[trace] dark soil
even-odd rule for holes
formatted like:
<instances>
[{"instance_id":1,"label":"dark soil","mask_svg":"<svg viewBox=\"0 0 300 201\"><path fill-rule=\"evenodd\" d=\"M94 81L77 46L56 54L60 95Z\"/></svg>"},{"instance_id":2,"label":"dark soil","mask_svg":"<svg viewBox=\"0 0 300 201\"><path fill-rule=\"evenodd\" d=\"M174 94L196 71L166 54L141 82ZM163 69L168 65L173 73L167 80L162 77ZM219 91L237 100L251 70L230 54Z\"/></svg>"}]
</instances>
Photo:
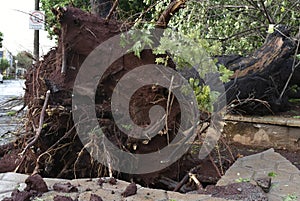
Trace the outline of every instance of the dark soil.
<instances>
[{"instance_id":1,"label":"dark soil","mask_svg":"<svg viewBox=\"0 0 300 201\"><path fill-rule=\"evenodd\" d=\"M239 183L235 183L224 186L209 186L204 190L200 190L197 192L204 194L209 194L213 196L213 197L217 197L234 200L253 201L257 200L264 201L268 201L268 199L266 195L261 188L253 184L246 182L243 182Z\"/></svg>"}]
</instances>

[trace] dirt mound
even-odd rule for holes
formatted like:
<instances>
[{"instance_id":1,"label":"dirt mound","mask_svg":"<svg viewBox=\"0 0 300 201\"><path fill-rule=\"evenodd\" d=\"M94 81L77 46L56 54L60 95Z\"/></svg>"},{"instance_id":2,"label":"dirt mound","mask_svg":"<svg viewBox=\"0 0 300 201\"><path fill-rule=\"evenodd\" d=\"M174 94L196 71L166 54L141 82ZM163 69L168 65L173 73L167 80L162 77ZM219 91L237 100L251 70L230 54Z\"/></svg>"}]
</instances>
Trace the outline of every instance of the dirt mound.
<instances>
[{"instance_id":1,"label":"dirt mound","mask_svg":"<svg viewBox=\"0 0 300 201\"><path fill-rule=\"evenodd\" d=\"M27 75L25 101L29 108L28 117L30 121L26 130L34 132L38 127L41 114L41 109L45 101L45 95L48 90L51 92L43 123L43 128L39 137L33 148L26 151L26 156L33 155L37 157L28 157L19 168L23 173L36 167L36 171L46 177L74 178L107 176L109 171L106 167L94 160L83 146L82 142L77 135L72 116L72 97L74 82L84 60L97 46L106 40L120 33L127 26L112 20L108 22L75 8L69 7L55 11L60 21L62 29L59 38L58 46L49 52L42 61L36 63ZM143 50L141 54L141 59L130 53L123 56L113 63L105 73L98 85L95 98L95 108L98 121L108 139L118 148L130 153L143 154L161 150L175 137L180 121L180 108L176 97L172 102L172 108L167 117L168 130L156 136L146 143L142 140L137 140L124 134L115 124L111 112L110 98L117 83L126 73L139 66L150 64L155 64L155 57L150 50ZM134 123L140 126L146 126L150 124L149 111L154 105L160 105L166 110L168 103L169 90L158 86L149 85L141 88L134 93L130 100L130 114ZM161 175L177 180L190 169L200 162L184 158L163 171L138 177L139 183L149 185ZM117 174L125 178L130 179L135 176ZM203 179L211 180L209 175ZM83 117L86 112L82 111ZM212 168L211 164L208 169Z\"/></svg>"}]
</instances>

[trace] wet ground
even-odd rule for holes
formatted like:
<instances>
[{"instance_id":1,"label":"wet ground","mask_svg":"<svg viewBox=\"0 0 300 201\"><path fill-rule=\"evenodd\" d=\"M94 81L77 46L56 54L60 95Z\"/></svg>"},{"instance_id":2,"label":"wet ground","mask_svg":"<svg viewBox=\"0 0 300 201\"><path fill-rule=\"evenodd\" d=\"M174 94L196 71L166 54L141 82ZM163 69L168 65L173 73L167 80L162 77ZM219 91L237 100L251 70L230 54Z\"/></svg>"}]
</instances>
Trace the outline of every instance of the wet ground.
<instances>
[{"instance_id":1,"label":"wet ground","mask_svg":"<svg viewBox=\"0 0 300 201\"><path fill-rule=\"evenodd\" d=\"M4 84L0 84L0 145L6 144L7 142L12 141L15 137L21 133L22 129L22 117L23 113L16 113L22 108L23 104L22 97L24 94L24 89L25 85L24 84L25 80L4 80Z\"/></svg>"}]
</instances>

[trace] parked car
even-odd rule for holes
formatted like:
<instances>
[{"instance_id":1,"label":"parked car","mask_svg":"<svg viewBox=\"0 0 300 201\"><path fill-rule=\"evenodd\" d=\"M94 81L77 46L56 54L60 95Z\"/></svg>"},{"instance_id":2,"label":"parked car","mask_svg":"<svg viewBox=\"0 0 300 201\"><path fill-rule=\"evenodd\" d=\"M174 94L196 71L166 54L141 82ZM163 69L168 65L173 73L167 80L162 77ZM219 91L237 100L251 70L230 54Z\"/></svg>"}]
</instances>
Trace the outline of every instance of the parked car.
<instances>
[{"instance_id":1,"label":"parked car","mask_svg":"<svg viewBox=\"0 0 300 201\"><path fill-rule=\"evenodd\" d=\"M3 83L3 76L0 72L0 83Z\"/></svg>"}]
</instances>

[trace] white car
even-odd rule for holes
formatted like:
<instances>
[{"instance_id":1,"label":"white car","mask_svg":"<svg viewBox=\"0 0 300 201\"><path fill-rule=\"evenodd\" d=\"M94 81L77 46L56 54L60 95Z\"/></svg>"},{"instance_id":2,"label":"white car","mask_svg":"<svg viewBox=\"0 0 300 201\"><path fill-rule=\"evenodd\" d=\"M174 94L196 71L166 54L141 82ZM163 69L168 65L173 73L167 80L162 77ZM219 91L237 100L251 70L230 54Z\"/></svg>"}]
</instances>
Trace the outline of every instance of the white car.
<instances>
[{"instance_id":1,"label":"white car","mask_svg":"<svg viewBox=\"0 0 300 201\"><path fill-rule=\"evenodd\" d=\"M0 83L3 83L3 76L0 72Z\"/></svg>"}]
</instances>

